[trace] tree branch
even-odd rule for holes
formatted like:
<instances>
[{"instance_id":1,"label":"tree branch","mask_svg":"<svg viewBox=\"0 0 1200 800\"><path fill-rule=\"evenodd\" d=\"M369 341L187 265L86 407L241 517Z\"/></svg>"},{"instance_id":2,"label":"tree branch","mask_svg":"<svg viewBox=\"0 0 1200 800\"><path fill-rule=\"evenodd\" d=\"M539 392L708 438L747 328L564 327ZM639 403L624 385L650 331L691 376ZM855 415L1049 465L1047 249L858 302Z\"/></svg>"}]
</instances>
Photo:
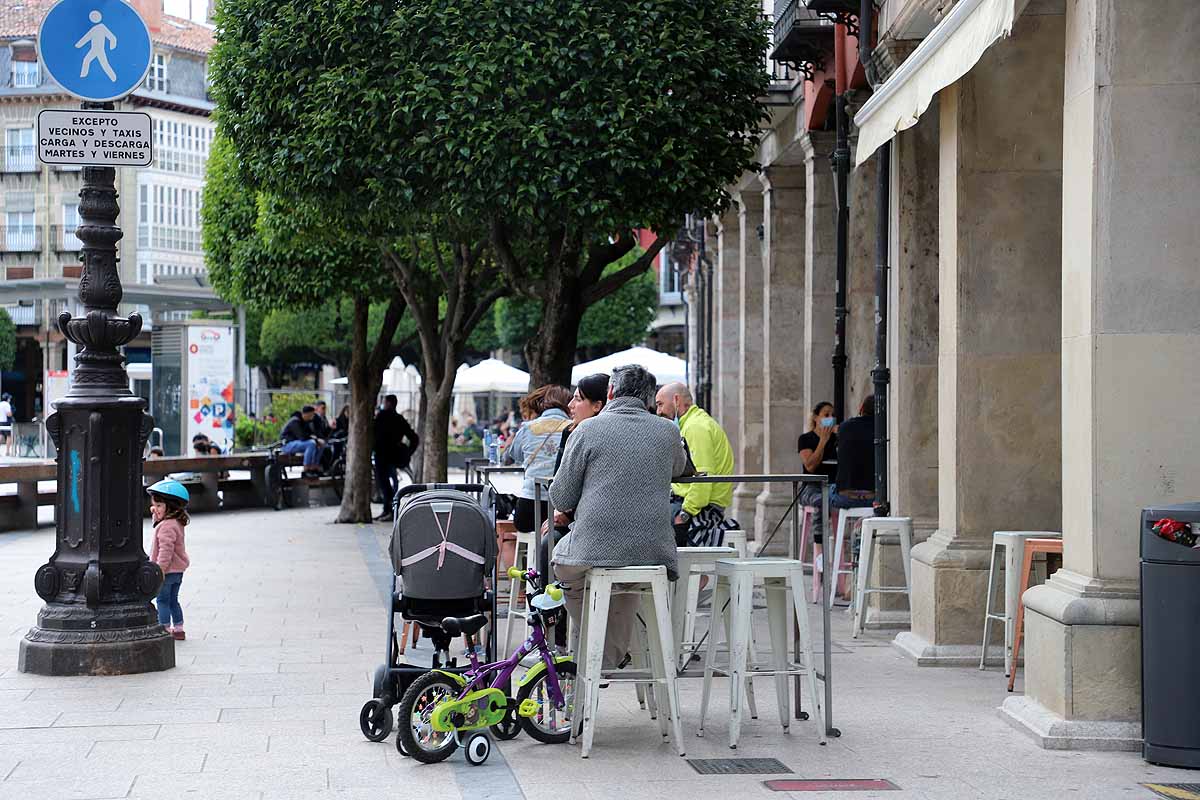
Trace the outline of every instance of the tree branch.
<instances>
[{"instance_id":1,"label":"tree branch","mask_svg":"<svg viewBox=\"0 0 1200 800\"><path fill-rule=\"evenodd\" d=\"M666 236L659 235L651 246L638 259L628 266L593 283L584 290L583 297L586 308L616 292L620 288L638 275L646 271L669 240Z\"/></svg>"},{"instance_id":2,"label":"tree branch","mask_svg":"<svg viewBox=\"0 0 1200 800\"><path fill-rule=\"evenodd\" d=\"M540 298L543 289L542 281L534 280L529 271L513 251L507 230L504 225L497 217L490 222L490 240L492 249L514 292L533 299Z\"/></svg>"},{"instance_id":3,"label":"tree branch","mask_svg":"<svg viewBox=\"0 0 1200 800\"><path fill-rule=\"evenodd\" d=\"M370 370L374 375L386 368L393 338L405 311L407 305L402 294L397 291L392 296L385 314L380 334L373 347L368 360Z\"/></svg>"}]
</instances>

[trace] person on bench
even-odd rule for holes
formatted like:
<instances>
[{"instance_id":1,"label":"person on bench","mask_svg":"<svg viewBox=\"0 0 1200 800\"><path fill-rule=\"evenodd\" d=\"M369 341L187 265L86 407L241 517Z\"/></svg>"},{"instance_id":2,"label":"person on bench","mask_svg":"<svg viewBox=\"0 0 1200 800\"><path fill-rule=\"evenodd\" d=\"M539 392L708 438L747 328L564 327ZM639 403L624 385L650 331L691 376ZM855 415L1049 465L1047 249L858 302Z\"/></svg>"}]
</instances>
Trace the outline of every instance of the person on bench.
<instances>
[{"instance_id":1,"label":"person on bench","mask_svg":"<svg viewBox=\"0 0 1200 800\"><path fill-rule=\"evenodd\" d=\"M281 432L281 438L284 443L282 451L285 454L303 454L303 473L307 478L320 474L320 457L325 445L324 441L317 436L312 427L315 410L312 405L306 405L299 411L294 413Z\"/></svg>"}]
</instances>

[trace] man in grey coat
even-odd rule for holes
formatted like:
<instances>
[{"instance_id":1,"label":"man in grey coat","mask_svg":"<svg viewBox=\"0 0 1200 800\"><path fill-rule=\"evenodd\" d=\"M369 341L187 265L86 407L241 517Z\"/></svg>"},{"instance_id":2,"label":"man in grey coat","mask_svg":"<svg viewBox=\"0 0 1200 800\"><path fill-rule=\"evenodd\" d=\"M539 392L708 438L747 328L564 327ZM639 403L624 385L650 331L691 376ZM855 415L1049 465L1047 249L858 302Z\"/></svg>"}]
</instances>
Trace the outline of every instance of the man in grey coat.
<instances>
[{"instance_id":1,"label":"man in grey coat","mask_svg":"<svg viewBox=\"0 0 1200 800\"><path fill-rule=\"evenodd\" d=\"M569 613L576 629L582 612L585 575L591 567L666 566L670 580L677 579L677 554L669 500L671 480L685 472L686 459L679 430L672 422L653 414L656 378L644 368L636 365L615 369L609 382L609 402L598 416L580 422L569 439L549 494L555 509L574 514L574 529L554 548L554 577L564 585ZM620 595L612 598L603 665L608 670L617 666L626 656L639 601L636 596ZM577 629L572 640L577 649Z\"/></svg>"}]
</instances>

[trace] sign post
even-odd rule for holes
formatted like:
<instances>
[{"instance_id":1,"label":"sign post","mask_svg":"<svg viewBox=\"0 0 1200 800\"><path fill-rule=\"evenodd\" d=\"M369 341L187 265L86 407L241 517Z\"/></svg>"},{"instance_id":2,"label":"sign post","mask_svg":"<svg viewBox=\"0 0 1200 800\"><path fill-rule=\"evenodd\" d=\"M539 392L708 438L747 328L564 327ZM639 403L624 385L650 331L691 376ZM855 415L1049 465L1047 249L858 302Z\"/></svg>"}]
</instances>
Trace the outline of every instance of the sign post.
<instances>
[{"instance_id":1,"label":"sign post","mask_svg":"<svg viewBox=\"0 0 1200 800\"><path fill-rule=\"evenodd\" d=\"M165 670L175 666L174 639L158 621L151 601L164 580L160 568L148 560L142 545L143 451L153 424L145 401L131 392L120 348L139 334L143 323L139 315L117 316L123 294L118 269L117 245L124 234L115 223L118 213L114 165L149 163L150 149L129 144L142 137L150 144L146 124L116 113L112 101L125 96L141 82L150 66L151 44L147 27L131 6L121 0L61 0L48 11L37 36L41 62L60 85L84 101L79 112L60 112L39 121L39 155L84 165L77 236L83 242L78 296L84 315L60 314L57 325L64 336L79 347L73 384L45 423L57 449L56 545L52 558L35 573L35 591L46 602L20 646L19 671L47 675L113 675Z\"/></svg>"}]
</instances>

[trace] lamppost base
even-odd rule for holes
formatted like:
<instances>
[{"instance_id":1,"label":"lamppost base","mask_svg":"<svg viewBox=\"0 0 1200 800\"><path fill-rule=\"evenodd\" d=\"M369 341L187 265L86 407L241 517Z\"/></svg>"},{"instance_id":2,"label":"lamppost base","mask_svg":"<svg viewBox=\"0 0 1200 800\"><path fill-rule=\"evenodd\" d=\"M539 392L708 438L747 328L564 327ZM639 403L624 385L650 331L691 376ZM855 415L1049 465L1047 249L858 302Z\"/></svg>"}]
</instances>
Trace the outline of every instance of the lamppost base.
<instances>
[{"instance_id":1,"label":"lamppost base","mask_svg":"<svg viewBox=\"0 0 1200 800\"><path fill-rule=\"evenodd\" d=\"M168 631L155 621L149 620L142 626L113 629L66 630L33 626L20 643L18 670L23 673L51 676L97 676L135 674L168 670L175 666L174 640Z\"/></svg>"}]
</instances>

